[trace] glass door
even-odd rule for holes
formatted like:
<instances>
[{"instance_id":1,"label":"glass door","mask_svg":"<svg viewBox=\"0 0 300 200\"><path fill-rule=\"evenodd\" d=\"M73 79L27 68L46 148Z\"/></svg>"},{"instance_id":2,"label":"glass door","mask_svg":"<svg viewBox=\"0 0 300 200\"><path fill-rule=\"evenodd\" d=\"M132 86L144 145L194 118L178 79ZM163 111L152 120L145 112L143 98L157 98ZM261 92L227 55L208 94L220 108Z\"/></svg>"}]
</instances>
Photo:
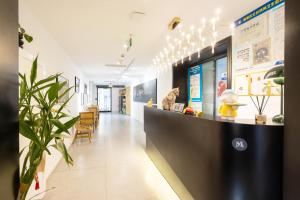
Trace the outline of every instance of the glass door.
<instances>
[{"instance_id":1,"label":"glass door","mask_svg":"<svg viewBox=\"0 0 300 200\"><path fill-rule=\"evenodd\" d=\"M214 61L210 61L202 64L203 82L203 100L202 105L203 113L209 115L213 116L214 115L215 87L215 63Z\"/></svg>"},{"instance_id":2,"label":"glass door","mask_svg":"<svg viewBox=\"0 0 300 200\"><path fill-rule=\"evenodd\" d=\"M217 59L216 62L216 92L215 96L216 100L216 108L215 106L216 112L216 116L219 116L219 112L218 112L220 104L221 104L220 98L222 94L227 88L227 57L222 57L224 58Z\"/></svg>"},{"instance_id":3,"label":"glass door","mask_svg":"<svg viewBox=\"0 0 300 200\"><path fill-rule=\"evenodd\" d=\"M112 101L111 92L112 94L111 88L98 88L97 91L98 95L98 99L97 101L99 108L100 112L111 112L112 108L111 105Z\"/></svg>"}]
</instances>

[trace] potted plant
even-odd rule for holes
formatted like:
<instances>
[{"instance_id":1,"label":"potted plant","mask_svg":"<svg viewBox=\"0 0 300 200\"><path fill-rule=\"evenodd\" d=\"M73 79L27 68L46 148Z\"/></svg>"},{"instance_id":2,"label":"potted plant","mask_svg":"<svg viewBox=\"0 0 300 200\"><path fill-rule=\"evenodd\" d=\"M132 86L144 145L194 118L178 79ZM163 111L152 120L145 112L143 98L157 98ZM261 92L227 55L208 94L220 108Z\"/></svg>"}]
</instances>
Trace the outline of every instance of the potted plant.
<instances>
[{"instance_id":1,"label":"potted plant","mask_svg":"<svg viewBox=\"0 0 300 200\"><path fill-rule=\"evenodd\" d=\"M64 143L64 138L70 134L69 130L77 121L80 117L71 117L65 112L65 108L74 94L69 97L63 104L58 104L57 101L73 88L72 86L59 95L59 90L67 83L59 83L57 80L60 74L52 75L44 79L38 80L37 81L38 58L36 57L32 65L30 76L28 77L24 74L19 74L20 79L19 86L19 133L28 139L30 144L21 150L20 154L24 153L25 157L20 169L20 186L19 197L21 200L25 200L27 194L30 187L34 180L37 180L37 171L43 159L45 152L51 155L50 148L54 148L61 152L64 159L68 165L72 165L73 161Z\"/></svg>"}]
</instances>

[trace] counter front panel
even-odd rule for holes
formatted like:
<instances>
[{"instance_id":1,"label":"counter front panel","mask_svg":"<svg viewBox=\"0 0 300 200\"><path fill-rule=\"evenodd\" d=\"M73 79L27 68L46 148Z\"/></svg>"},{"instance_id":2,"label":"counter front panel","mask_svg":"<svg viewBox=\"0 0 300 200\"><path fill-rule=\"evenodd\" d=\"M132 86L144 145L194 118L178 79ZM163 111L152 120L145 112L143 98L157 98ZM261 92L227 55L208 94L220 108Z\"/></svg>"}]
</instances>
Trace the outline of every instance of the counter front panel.
<instances>
[{"instance_id":1,"label":"counter front panel","mask_svg":"<svg viewBox=\"0 0 300 200\"><path fill-rule=\"evenodd\" d=\"M146 133L147 141L147 147L146 151L173 188L179 194L173 182L169 179L165 170L161 169L155 156L150 155L152 150L151 145L155 146L155 148L164 159L193 198L198 200L268 200L266 199L278 200L282 200L282 170L283 126L267 125L245 124L198 118L168 111L145 107L144 118L144 129Z\"/></svg>"}]
</instances>

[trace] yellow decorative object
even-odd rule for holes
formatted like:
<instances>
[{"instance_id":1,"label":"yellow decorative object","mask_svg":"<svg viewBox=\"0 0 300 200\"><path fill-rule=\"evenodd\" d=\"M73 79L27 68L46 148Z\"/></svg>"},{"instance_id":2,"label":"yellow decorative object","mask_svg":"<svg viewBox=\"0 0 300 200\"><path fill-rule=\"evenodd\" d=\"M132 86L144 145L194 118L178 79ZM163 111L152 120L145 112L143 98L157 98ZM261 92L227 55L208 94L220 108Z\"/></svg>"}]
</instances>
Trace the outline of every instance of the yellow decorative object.
<instances>
[{"instance_id":1,"label":"yellow decorative object","mask_svg":"<svg viewBox=\"0 0 300 200\"><path fill-rule=\"evenodd\" d=\"M220 107L219 112L222 117L226 117L235 118L237 115L237 106L234 106L223 103Z\"/></svg>"},{"instance_id":2,"label":"yellow decorative object","mask_svg":"<svg viewBox=\"0 0 300 200\"><path fill-rule=\"evenodd\" d=\"M195 114L196 117L202 117L203 116L203 112L199 111L196 111Z\"/></svg>"},{"instance_id":3,"label":"yellow decorative object","mask_svg":"<svg viewBox=\"0 0 300 200\"><path fill-rule=\"evenodd\" d=\"M147 103L147 107L152 108L153 105L153 101L151 97L150 99Z\"/></svg>"},{"instance_id":4,"label":"yellow decorative object","mask_svg":"<svg viewBox=\"0 0 300 200\"><path fill-rule=\"evenodd\" d=\"M229 120L234 120L237 115L237 110L239 106L242 106L246 104L242 104L238 103L238 95L233 92L234 91L227 89L229 90L225 90L222 95L221 98L222 103L219 109L219 111L221 118Z\"/></svg>"}]
</instances>

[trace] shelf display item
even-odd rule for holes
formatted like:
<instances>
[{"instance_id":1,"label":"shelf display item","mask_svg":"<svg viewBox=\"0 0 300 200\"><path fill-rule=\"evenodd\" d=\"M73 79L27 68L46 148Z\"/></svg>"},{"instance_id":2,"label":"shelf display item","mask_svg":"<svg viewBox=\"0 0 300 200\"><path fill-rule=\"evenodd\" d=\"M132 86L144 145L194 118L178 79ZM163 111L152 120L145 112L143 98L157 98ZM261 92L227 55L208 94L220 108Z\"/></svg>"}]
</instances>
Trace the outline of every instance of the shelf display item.
<instances>
[{"instance_id":1,"label":"shelf display item","mask_svg":"<svg viewBox=\"0 0 300 200\"><path fill-rule=\"evenodd\" d=\"M170 110L173 105L175 104L176 98L178 95L179 97L179 88L176 88L172 89L172 91L168 93L168 95L164 98L162 102L163 108L165 110Z\"/></svg>"},{"instance_id":2,"label":"shelf display item","mask_svg":"<svg viewBox=\"0 0 300 200\"><path fill-rule=\"evenodd\" d=\"M147 103L147 107L152 108L153 104L153 101L151 97Z\"/></svg>"},{"instance_id":3,"label":"shelf display item","mask_svg":"<svg viewBox=\"0 0 300 200\"><path fill-rule=\"evenodd\" d=\"M237 110L239 106L244 106L245 104L238 103L238 95L231 90L229 89L228 89L224 91L221 97L221 105L219 108L219 112L222 119L230 120L234 120L237 115Z\"/></svg>"}]
</instances>

